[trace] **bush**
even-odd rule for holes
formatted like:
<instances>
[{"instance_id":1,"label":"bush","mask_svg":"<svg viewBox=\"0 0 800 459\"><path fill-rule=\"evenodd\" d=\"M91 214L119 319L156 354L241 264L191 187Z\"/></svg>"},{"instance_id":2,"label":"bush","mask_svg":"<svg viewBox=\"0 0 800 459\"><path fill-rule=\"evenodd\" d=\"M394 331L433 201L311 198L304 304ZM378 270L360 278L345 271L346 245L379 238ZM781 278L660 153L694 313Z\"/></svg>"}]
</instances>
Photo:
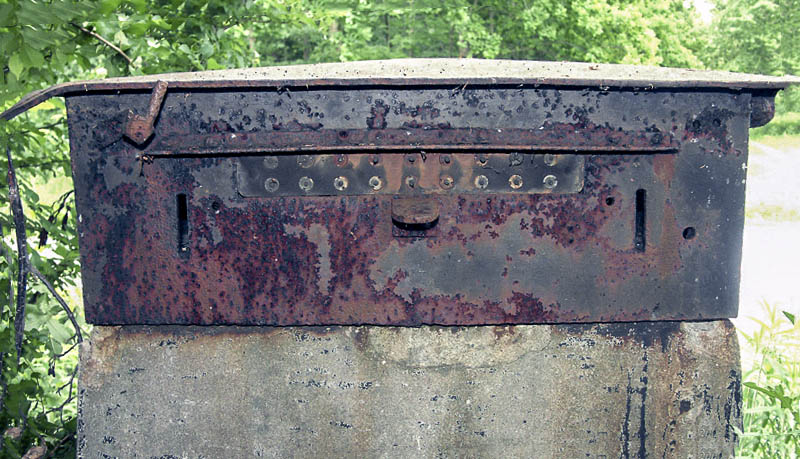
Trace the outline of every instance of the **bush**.
<instances>
[{"instance_id":1,"label":"bush","mask_svg":"<svg viewBox=\"0 0 800 459\"><path fill-rule=\"evenodd\" d=\"M756 138L766 136L774 136L800 134L800 112L790 112L786 113L777 114L767 125L757 128L752 129L750 133L752 138Z\"/></svg>"}]
</instances>

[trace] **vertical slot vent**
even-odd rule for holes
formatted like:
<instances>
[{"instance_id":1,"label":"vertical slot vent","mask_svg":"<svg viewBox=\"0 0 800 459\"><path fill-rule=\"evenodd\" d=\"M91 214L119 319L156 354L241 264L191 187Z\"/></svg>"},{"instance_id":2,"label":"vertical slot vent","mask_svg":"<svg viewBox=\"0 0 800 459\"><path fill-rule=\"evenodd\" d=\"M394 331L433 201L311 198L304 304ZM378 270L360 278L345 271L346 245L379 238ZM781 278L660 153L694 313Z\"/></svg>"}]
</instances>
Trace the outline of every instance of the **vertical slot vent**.
<instances>
[{"instance_id":1,"label":"vertical slot vent","mask_svg":"<svg viewBox=\"0 0 800 459\"><path fill-rule=\"evenodd\" d=\"M635 202L635 225L634 246L636 251L644 252L646 247L646 189L639 189L636 191Z\"/></svg>"},{"instance_id":2,"label":"vertical slot vent","mask_svg":"<svg viewBox=\"0 0 800 459\"><path fill-rule=\"evenodd\" d=\"M188 255L188 233L189 229L188 214L187 195L182 193L177 195L176 199L177 217L178 252L182 255Z\"/></svg>"}]
</instances>

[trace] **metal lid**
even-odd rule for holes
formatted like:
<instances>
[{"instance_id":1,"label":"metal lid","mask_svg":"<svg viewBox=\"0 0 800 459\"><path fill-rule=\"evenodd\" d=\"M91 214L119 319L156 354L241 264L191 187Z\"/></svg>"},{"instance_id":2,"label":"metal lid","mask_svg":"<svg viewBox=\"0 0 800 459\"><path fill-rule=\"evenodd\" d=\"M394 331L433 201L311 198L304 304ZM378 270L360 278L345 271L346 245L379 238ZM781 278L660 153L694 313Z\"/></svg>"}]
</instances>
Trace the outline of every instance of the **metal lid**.
<instances>
[{"instance_id":1,"label":"metal lid","mask_svg":"<svg viewBox=\"0 0 800 459\"><path fill-rule=\"evenodd\" d=\"M113 90L150 90L157 81L166 81L170 88L193 89L197 88L286 87L405 85L482 85L492 84L513 85L519 84L533 85L655 89L660 88L719 88L737 90L777 90L800 82L800 78L791 76L779 77L728 72L612 64L468 59L399 59L386 60L283 66L241 69L164 74L62 83L27 95L0 116L7 120L52 97Z\"/></svg>"}]
</instances>

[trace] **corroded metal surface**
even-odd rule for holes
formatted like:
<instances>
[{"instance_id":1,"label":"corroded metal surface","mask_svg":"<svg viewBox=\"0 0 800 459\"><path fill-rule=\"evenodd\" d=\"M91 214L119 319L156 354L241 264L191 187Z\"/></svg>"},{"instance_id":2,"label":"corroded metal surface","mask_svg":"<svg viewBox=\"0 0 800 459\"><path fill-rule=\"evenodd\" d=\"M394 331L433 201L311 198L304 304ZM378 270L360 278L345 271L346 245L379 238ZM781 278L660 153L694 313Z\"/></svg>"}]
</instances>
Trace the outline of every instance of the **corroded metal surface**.
<instances>
[{"instance_id":1,"label":"corroded metal surface","mask_svg":"<svg viewBox=\"0 0 800 459\"><path fill-rule=\"evenodd\" d=\"M236 190L245 197L308 196L336 196L390 194L517 193L576 193L582 189L585 169L583 156L571 154L481 153L476 154L415 152L408 154L368 154L243 156L236 163ZM555 177L556 181L548 182L547 176Z\"/></svg>"},{"instance_id":2,"label":"corroded metal surface","mask_svg":"<svg viewBox=\"0 0 800 459\"><path fill-rule=\"evenodd\" d=\"M127 111L146 112L150 94L96 94L70 97L67 101L77 200L87 320L100 324L345 324L446 325L733 318L737 310L748 130L752 112L751 93L726 90L679 90L649 91L540 87L364 87L297 90L168 91L152 139L139 148L123 139L122 130ZM439 214L436 225L404 227L391 217L394 197L428 196L435 192ZM570 186L560 173L535 177L543 186L528 190L529 176L514 172L512 164L534 162L540 174L557 157L578 168L579 186ZM255 163L263 193L247 193L242 186L242 166ZM291 180L269 181L270 165L292 163ZM285 195L269 195L275 185ZM286 156L286 151L303 152L308 155Z\"/></svg>"},{"instance_id":3,"label":"corroded metal surface","mask_svg":"<svg viewBox=\"0 0 800 459\"><path fill-rule=\"evenodd\" d=\"M168 327L97 327L81 351L78 445L81 457L373 457L722 458L734 456L737 428L741 430L741 374L735 329L728 321L670 322L482 327Z\"/></svg>"},{"instance_id":4,"label":"corroded metal surface","mask_svg":"<svg viewBox=\"0 0 800 459\"><path fill-rule=\"evenodd\" d=\"M453 86L480 85L548 85L602 88L703 88L754 89L772 92L800 82L800 78L788 76L780 77L716 71L610 64L467 59L398 59L392 60L334 63L167 74L93 80L64 83L27 95L15 105L0 115L1 119L9 119L51 97L65 96L104 91L135 90L151 90L160 80L175 89L286 88L306 88L324 86L358 86L373 85L402 86L435 84Z\"/></svg>"}]
</instances>

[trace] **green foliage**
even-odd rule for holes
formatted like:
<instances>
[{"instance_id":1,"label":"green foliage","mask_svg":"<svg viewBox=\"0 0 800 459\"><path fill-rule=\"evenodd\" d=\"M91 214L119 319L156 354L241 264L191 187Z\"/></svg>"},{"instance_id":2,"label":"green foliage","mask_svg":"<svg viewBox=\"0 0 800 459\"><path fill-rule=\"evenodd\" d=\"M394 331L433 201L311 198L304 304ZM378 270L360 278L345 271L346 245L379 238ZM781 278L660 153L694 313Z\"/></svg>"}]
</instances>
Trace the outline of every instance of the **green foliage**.
<instances>
[{"instance_id":1,"label":"green foliage","mask_svg":"<svg viewBox=\"0 0 800 459\"><path fill-rule=\"evenodd\" d=\"M92 12L86 3L75 0L54 0L50 2L3 0L0 4L0 49L5 50L0 55L0 69L4 70L0 75L0 107L6 106L21 95L45 84L52 84L60 80L62 74L70 75L80 63L87 62L88 55L84 50L80 50L75 41L74 34L70 33L71 22L84 20Z\"/></svg>"},{"instance_id":2,"label":"green foliage","mask_svg":"<svg viewBox=\"0 0 800 459\"><path fill-rule=\"evenodd\" d=\"M751 357L753 361L743 375L743 416L744 432L739 432L739 446L737 456L762 458L797 457L800 452L800 323L794 315L785 311L781 313L773 306L763 302L766 321L757 321L759 328L749 335L742 332L744 343L743 355Z\"/></svg>"},{"instance_id":3,"label":"green foliage","mask_svg":"<svg viewBox=\"0 0 800 459\"><path fill-rule=\"evenodd\" d=\"M800 222L800 211L794 208L787 208L781 205L769 204L764 204L762 203L748 207L745 214L747 219L762 222L778 223L781 222Z\"/></svg>"},{"instance_id":4,"label":"green foliage","mask_svg":"<svg viewBox=\"0 0 800 459\"><path fill-rule=\"evenodd\" d=\"M210 21L217 16L232 17L249 4L233 2L239 10L221 1L211 6L201 2L140 2L51 0L0 0L0 43L5 52L0 55L0 111L6 109L25 93L67 80L107 76L249 65L252 61L250 43L245 39L246 29L235 24L216 27ZM2 388L0 399L0 457L20 457L33 446L44 444L55 457L71 457L75 455L77 335L63 310L41 282L29 276L22 351L16 354L14 326L17 311L14 305L17 272L16 237L9 206L5 204L0 215L2 238L0 249L0 381ZM53 202L41 203L31 184L46 182L57 177L70 177L64 103L55 99L9 122L0 121L0 148L12 150L27 219L29 261L70 303L85 334L80 298L79 260L73 194L68 192ZM5 183L0 191L2 202L8 204L8 187Z\"/></svg>"},{"instance_id":5,"label":"green foliage","mask_svg":"<svg viewBox=\"0 0 800 459\"><path fill-rule=\"evenodd\" d=\"M707 62L711 68L728 70L772 74L796 73L800 68L800 36L796 33L797 25L800 21L800 3L796 0L717 0L715 7L715 16L712 31L712 38L707 45Z\"/></svg>"},{"instance_id":6,"label":"green foliage","mask_svg":"<svg viewBox=\"0 0 800 459\"><path fill-rule=\"evenodd\" d=\"M451 0L444 2L431 0L367 2L355 0L313 2L277 1L262 18L264 27L254 29L254 35L265 38L254 43L263 64L338 61L408 57L462 57L607 62L698 67L702 64L695 54L700 45L691 32L696 28L691 8L685 7L682 1L669 0L620 2L613 0L545 0L541 1L507 0L487 0L483 1Z\"/></svg>"},{"instance_id":7,"label":"green foliage","mask_svg":"<svg viewBox=\"0 0 800 459\"><path fill-rule=\"evenodd\" d=\"M24 341L18 365L15 349L12 299L15 294L11 281L18 268L8 212L3 212L0 217L3 234L0 263L0 308L4 319L0 321L0 353L2 360L3 403L0 418L5 432L10 426L22 427L21 436L15 439L7 434L4 439L4 453L11 457L20 456L13 451L23 453L32 445L45 442L61 455L74 454L74 442L70 441L74 435L76 408L74 402L76 393L73 378L77 365L77 354L73 351L76 341L75 332L61 308L51 297L43 284L29 281ZM74 230L75 218L70 195L66 195L52 204L41 204L35 192L23 184L21 191L25 199L29 227L38 229L28 239L32 264L62 292L75 288L79 283L79 267L77 253L77 240ZM7 199L8 191L6 187L0 193Z\"/></svg>"},{"instance_id":8,"label":"green foliage","mask_svg":"<svg viewBox=\"0 0 800 459\"><path fill-rule=\"evenodd\" d=\"M752 138L760 138L764 136L771 136L794 135L800 134L800 112L786 112L786 110L781 110L782 113L778 113L767 125L758 128L752 129L750 134Z\"/></svg>"},{"instance_id":9,"label":"green foliage","mask_svg":"<svg viewBox=\"0 0 800 459\"><path fill-rule=\"evenodd\" d=\"M709 33L710 38L701 52L708 66L716 69L777 75L792 74L800 74L800 35L797 30L800 23L800 0L715 0L715 18ZM778 95L776 103L778 117L789 112L800 112L800 88L794 86ZM783 118L779 127L764 127L762 133L776 134L780 132L800 132L800 123L795 116L790 118Z\"/></svg>"}]
</instances>

